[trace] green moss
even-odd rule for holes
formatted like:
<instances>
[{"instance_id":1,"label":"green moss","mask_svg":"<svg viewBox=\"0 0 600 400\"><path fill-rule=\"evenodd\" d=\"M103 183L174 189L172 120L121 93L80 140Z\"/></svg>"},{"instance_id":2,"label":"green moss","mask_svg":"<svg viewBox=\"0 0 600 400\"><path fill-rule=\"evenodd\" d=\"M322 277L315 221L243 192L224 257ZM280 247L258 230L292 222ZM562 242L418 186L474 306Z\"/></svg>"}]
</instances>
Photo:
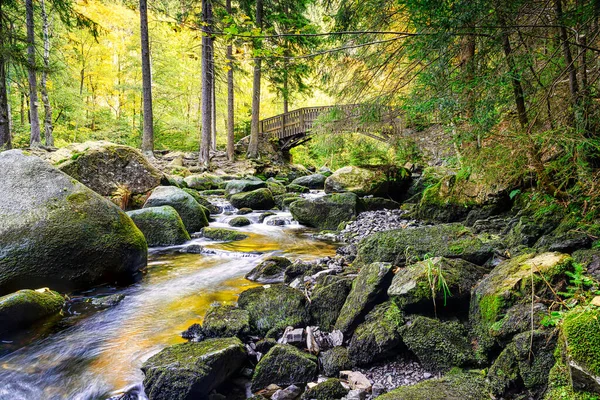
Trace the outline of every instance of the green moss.
<instances>
[{"instance_id":1,"label":"green moss","mask_svg":"<svg viewBox=\"0 0 600 400\"><path fill-rule=\"evenodd\" d=\"M333 283L317 285L311 296L311 302L309 306L309 310L312 323L325 331L330 331L332 330L349 293L351 288L351 280L343 278L338 278ZM291 266L286 272L287 275Z\"/></svg>"},{"instance_id":2,"label":"green moss","mask_svg":"<svg viewBox=\"0 0 600 400\"><path fill-rule=\"evenodd\" d=\"M314 387L309 389L303 394L302 399L327 400L334 400L342 398L348 393L348 389L345 389L342 385L339 379L328 379Z\"/></svg>"},{"instance_id":3,"label":"green moss","mask_svg":"<svg viewBox=\"0 0 600 400\"><path fill-rule=\"evenodd\" d=\"M576 391L571 387L569 367L559 358L550 371L548 388L543 399L546 400L600 400L600 395L592 393Z\"/></svg>"},{"instance_id":4,"label":"green moss","mask_svg":"<svg viewBox=\"0 0 600 400\"><path fill-rule=\"evenodd\" d=\"M285 270L292 265L291 261L284 257L271 256L265 259L246 275L247 279L263 283L273 283L282 282Z\"/></svg>"},{"instance_id":5,"label":"green moss","mask_svg":"<svg viewBox=\"0 0 600 400\"><path fill-rule=\"evenodd\" d=\"M58 293L47 289L33 290L28 289L18 291L14 293L0 297L0 333L29 325L48 316L54 315L60 312L65 303L65 298Z\"/></svg>"},{"instance_id":6,"label":"green moss","mask_svg":"<svg viewBox=\"0 0 600 400\"><path fill-rule=\"evenodd\" d=\"M235 241L242 240L248 238L248 235L239 232L234 230L223 228L205 227L202 231L203 236L209 239L223 241Z\"/></svg>"},{"instance_id":7,"label":"green moss","mask_svg":"<svg viewBox=\"0 0 600 400\"><path fill-rule=\"evenodd\" d=\"M252 222L247 218L242 216L238 216L231 219L228 223L231 226L236 227L240 227L250 225Z\"/></svg>"},{"instance_id":8,"label":"green moss","mask_svg":"<svg viewBox=\"0 0 600 400\"><path fill-rule=\"evenodd\" d=\"M169 206L162 206L160 207L152 207L131 211L127 213L144 235L149 246L159 246L176 245L181 244L191 239L179 215L175 209Z\"/></svg>"},{"instance_id":9,"label":"green moss","mask_svg":"<svg viewBox=\"0 0 600 400\"><path fill-rule=\"evenodd\" d=\"M183 188L184 191L192 196L205 210L206 218L210 218L210 214L219 214L222 210L217 206L213 205L211 202L206 199L195 189Z\"/></svg>"},{"instance_id":10,"label":"green moss","mask_svg":"<svg viewBox=\"0 0 600 400\"><path fill-rule=\"evenodd\" d=\"M313 380L316 376L317 372L317 360L315 356L305 353L294 347L289 345L276 345L260 360L256 367L252 380L252 390L255 391L264 388L270 384L276 384L280 386L285 387L293 384L298 385L302 385Z\"/></svg>"},{"instance_id":11,"label":"green moss","mask_svg":"<svg viewBox=\"0 0 600 400\"><path fill-rule=\"evenodd\" d=\"M320 362L322 366L322 371L325 376L334 377L339 376L339 372L345 370L349 370L353 367L349 354L347 347L338 346L324 352L319 355Z\"/></svg>"},{"instance_id":12,"label":"green moss","mask_svg":"<svg viewBox=\"0 0 600 400\"><path fill-rule=\"evenodd\" d=\"M567 343L567 352L570 358L574 360L585 368L591 373L596 376L600 376L600 310L596 309L588 309L586 310L575 310L566 315L562 324L562 331Z\"/></svg>"},{"instance_id":13,"label":"green moss","mask_svg":"<svg viewBox=\"0 0 600 400\"><path fill-rule=\"evenodd\" d=\"M250 330L249 323L249 313L246 311L233 306L225 305L214 305L207 311L202 325L203 330L207 337L236 337L243 338L248 335Z\"/></svg>"},{"instance_id":14,"label":"green moss","mask_svg":"<svg viewBox=\"0 0 600 400\"><path fill-rule=\"evenodd\" d=\"M230 201L233 206L239 209L240 208L248 207L254 210L267 210L272 208L275 204L272 194L270 190L265 188L255 190L248 192L244 192L235 194L230 197Z\"/></svg>"}]
</instances>

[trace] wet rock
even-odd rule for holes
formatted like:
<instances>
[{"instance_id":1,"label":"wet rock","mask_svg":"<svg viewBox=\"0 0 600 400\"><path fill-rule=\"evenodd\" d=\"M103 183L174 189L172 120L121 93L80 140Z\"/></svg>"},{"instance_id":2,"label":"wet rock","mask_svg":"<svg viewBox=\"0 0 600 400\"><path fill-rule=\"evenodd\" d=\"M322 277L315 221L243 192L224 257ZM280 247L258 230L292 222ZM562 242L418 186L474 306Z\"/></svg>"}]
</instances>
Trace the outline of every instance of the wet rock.
<instances>
[{"instance_id":1,"label":"wet rock","mask_svg":"<svg viewBox=\"0 0 600 400\"><path fill-rule=\"evenodd\" d=\"M226 183L225 189L225 193L226 197L236 194L244 192L248 192L267 187L267 185L265 182L253 180L232 180Z\"/></svg>"},{"instance_id":2,"label":"wet rock","mask_svg":"<svg viewBox=\"0 0 600 400\"><path fill-rule=\"evenodd\" d=\"M390 199L378 197L364 197L363 200L365 204L365 209L368 211L394 210L400 209L400 203Z\"/></svg>"},{"instance_id":3,"label":"wet rock","mask_svg":"<svg viewBox=\"0 0 600 400\"><path fill-rule=\"evenodd\" d=\"M273 196L282 195L286 194L287 192L286 188L283 184L276 182L267 182L267 187L271 192Z\"/></svg>"},{"instance_id":4,"label":"wet rock","mask_svg":"<svg viewBox=\"0 0 600 400\"><path fill-rule=\"evenodd\" d=\"M187 176L184 180L186 183L187 187L200 191L218 189L222 189L223 182L222 179L216 176L208 174L200 174L198 175L193 175Z\"/></svg>"},{"instance_id":5,"label":"wet rock","mask_svg":"<svg viewBox=\"0 0 600 400\"><path fill-rule=\"evenodd\" d=\"M170 206L174 208L181 218L188 232L197 232L209 224L207 218L204 208L190 195L183 190L172 186L159 186L153 190L143 207L144 208L163 206Z\"/></svg>"},{"instance_id":6,"label":"wet rock","mask_svg":"<svg viewBox=\"0 0 600 400\"><path fill-rule=\"evenodd\" d=\"M490 327L490 335L500 342L508 342L514 335L531 329L532 311L533 315L534 326L539 327L542 321L548 314L548 309L544 304L536 303L532 306L531 302L517 304L509 308L505 313L503 318L497 323Z\"/></svg>"},{"instance_id":7,"label":"wet rock","mask_svg":"<svg viewBox=\"0 0 600 400\"><path fill-rule=\"evenodd\" d=\"M338 377L340 371L347 370L352 367L352 363L349 356L348 349L344 347L338 346L319 354L319 358L322 368L322 372L325 376L332 377Z\"/></svg>"},{"instance_id":8,"label":"wet rock","mask_svg":"<svg viewBox=\"0 0 600 400\"><path fill-rule=\"evenodd\" d=\"M286 268L284 275L284 283L290 283L297 278L302 277L308 274L308 273L315 265L312 263L300 260L295 260L293 264Z\"/></svg>"},{"instance_id":9,"label":"wet rock","mask_svg":"<svg viewBox=\"0 0 600 400\"><path fill-rule=\"evenodd\" d=\"M380 400L403 400L407 399L416 400L443 400L454 399L485 400L490 398L484 377L478 372L452 372L441 378L428 380L412 386L404 386L391 391L377 398Z\"/></svg>"},{"instance_id":10,"label":"wet rock","mask_svg":"<svg viewBox=\"0 0 600 400\"><path fill-rule=\"evenodd\" d=\"M360 196L366 196L370 195L379 196L385 195L391 192L399 194L407 187L410 180L410 173L402 168L396 171L392 171L388 174L380 169L376 170L356 167L352 166L348 166L337 170L330 176L326 179L324 188L326 193L352 192Z\"/></svg>"},{"instance_id":11,"label":"wet rock","mask_svg":"<svg viewBox=\"0 0 600 400\"><path fill-rule=\"evenodd\" d=\"M324 189L325 182L326 178L324 175L317 173L319 174L314 174L297 178L290 183L292 184L306 187L310 189Z\"/></svg>"},{"instance_id":12,"label":"wet rock","mask_svg":"<svg viewBox=\"0 0 600 400\"><path fill-rule=\"evenodd\" d=\"M150 358L143 364L142 369L145 375L144 384L145 390L149 400L190 400L206 396L219 385L240 369L246 358L246 354L243 344L236 338L228 338L224 339L210 339L197 343L189 342L168 347Z\"/></svg>"},{"instance_id":13,"label":"wet rock","mask_svg":"<svg viewBox=\"0 0 600 400\"><path fill-rule=\"evenodd\" d=\"M315 199L301 199L290 204L290 211L293 217L300 223L305 225L323 230L337 230L339 225L343 222L348 221L355 217L364 207L361 199L351 193L343 193L339 194L328 195Z\"/></svg>"},{"instance_id":14,"label":"wet rock","mask_svg":"<svg viewBox=\"0 0 600 400\"><path fill-rule=\"evenodd\" d=\"M302 199L302 197L297 194L290 193L286 193L288 194L274 196L274 200L276 205L280 210L284 210L288 208L290 204L298 200Z\"/></svg>"},{"instance_id":15,"label":"wet rock","mask_svg":"<svg viewBox=\"0 0 600 400\"><path fill-rule=\"evenodd\" d=\"M239 307L246 310L250 313L250 323L253 332L263 335L273 329L283 329L288 326L306 326L308 321L308 314L306 311L306 299L303 293L297 290L284 285L269 285L265 286L249 289L241 293L238 300Z\"/></svg>"},{"instance_id":16,"label":"wet rock","mask_svg":"<svg viewBox=\"0 0 600 400\"><path fill-rule=\"evenodd\" d=\"M130 281L146 265L147 245L144 236L129 217L113 204L37 157L26 155L18 149L0 152L0 169L3 175L0 184L0 259L0 295L31 287L50 287L63 291L91 287L105 282Z\"/></svg>"},{"instance_id":17,"label":"wet rock","mask_svg":"<svg viewBox=\"0 0 600 400\"><path fill-rule=\"evenodd\" d=\"M562 216L554 213L550 213L546 215L532 216L523 215L509 222L509 226L504 238L504 242L508 248L514 248L519 246L532 247L540 237L551 232L559 223Z\"/></svg>"},{"instance_id":18,"label":"wet rock","mask_svg":"<svg viewBox=\"0 0 600 400\"><path fill-rule=\"evenodd\" d=\"M310 191L311 190L307 187L295 184L294 185L293 183L286 186L286 192L289 193L309 193Z\"/></svg>"},{"instance_id":19,"label":"wet rock","mask_svg":"<svg viewBox=\"0 0 600 400\"><path fill-rule=\"evenodd\" d=\"M349 355L353 365L366 365L378 360L386 358L393 354L397 347L403 343L400 334L400 330L404 322L402 313L394 303L388 301L377 306L365 317L365 321L359 325L356 329L348 347Z\"/></svg>"},{"instance_id":20,"label":"wet rock","mask_svg":"<svg viewBox=\"0 0 600 400\"><path fill-rule=\"evenodd\" d=\"M248 208L242 208L238 210L237 215L244 215L252 213L252 209Z\"/></svg>"},{"instance_id":21,"label":"wet rock","mask_svg":"<svg viewBox=\"0 0 600 400\"><path fill-rule=\"evenodd\" d=\"M419 316L407 324L401 331L402 339L409 350L416 355L423 366L428 369L442 371L458 366L463 366L471 364L475 362L475 357L467 336L467 332L462 325L456 322L444 322L423 316Z\"/></svg>"},{"instance_id":22,"label":"wet rock","mask_svg":"<svg viewBox=\"0 0 600 400\"><path fill-rule=\"evenodd\" d=\"M311 381L316 377L317 371L316 357L303 352L292 346L288 345L276 345L260 360L256 367L252 382L252 390L256 391L263 388L272 383L282 386L297 385L303 385Z\"/></svg>"},{"instance_id":23,"label":"wet rock","mask_svg":"<svg viewBox=\"0 0 600 400\"><path fill-rule=\"evenodd\" d=\"M26 289L0 297L0 333L5 332L10 332L31 325L36 322L53 315L57 315L61 310L65 303L65 298L57 292L52 291L46 288L34 290Z\"/></svg>"},{"instance_id":24,"label":"wet rock","mask_svg":"<svg viewBox=\"0 0 600 400\"><path fill-rule=\"evenodd\" d=\"M371 391L372 384L366 376L360 372L356 371L340 371L340 378L347 380L349 385L352 390L359 390L367 392Z\"/></svg>"},{"instance_id":25,"label":"wet rock","mask_svg":"<svg viewBox=\"0 0 600 400\"><path fill-rule=\"evenodd\" d=\"M248 235L242 233L231 229L221 228L206 227L202 229L202 235L209 239L221 241L235 241L242 240L248 238Z\"/></svg>"},{"instance_id":26,"label":"wet rock","mask_svg":"<svg viewBox=\"0 0 600 400\"><path fill-rule=\"evenodd\" d=\"M303 394L302 399L328 400L339 399L343 397L348 393L348 389L345 389L342 385L339 379L330 378L323 382L309 389Z\"/></svg>"},{"instance_id":27,"label":"wet rock","mask_svg":"<svg viewBox=\"0 0 600 400\"><path fill-rule=\"evenodd\" d=\"M249 318L249 312L230 305L213 305L206 313L202 326L204 334L209 338L230 337L235 337L244 338L250 333Z\"/></svg>"},{"instance_id":28,"label":"wet rock","mask_svg":"<svg viewBox=\"0 0 600 400\"><path fill-rule=\"evenodd\" d=\"M337 319L352 287L352 280L340 277L327 284L319 284L313 291L311 297L311 302L309 306L309 311L312 323L326 331L330 331L334 326Z\"/></svg>"},{"instance_id":29,"label":"wet rock","mask_svg":"<svg viewBox=\"0 0 600 400\"><path fill-rule=\"evenodd\" d=\"M294 385L291 385L287 387L288 388L278 390L271 396L271 400L294 400L298 398L302 392L302 391L298 386Z\"/></svg>"},{"instance_id":30,"label":"wet rock","mask_svg":"<svg viewBox=\"0 0 600 400\"><path fill-rule=\"evenodd\" d=\"M118 294L114 294L101 297L92 299L91 302L94 306L102 308L108 308L113 307L119 304L125 297L125 295L117 293Z\"/></svg>"},{"instance_id":31,"label":"wet rock","mask_svg":"<svg viewBox=\"0 0 600 400\"><path fill-rule=\"evenodd\" d=\"M219 214L223 211L222 208L213 204L199 193L196 189L191 189L183 188L184 191L189 194L202 206L206 208L205 212L208 219L211 213L214 215ZM208 214L206 211L208 209Z\"/></svg>"},{"instance_id":32,"label":"wet rock","mask_svg":"<svg viewBox=\"0 0 600 400\"><path fill-rule=\"evenodd\" d=\"M248 273L246 274L245 278L252 281L268 284L271 283L282 283L284 280L284 272L292 263L290 260L284 257L273 256L267 258L264 260Z\"/></svg>"},{"instance_id":33,"label":"wet rock","mask_svg":"<svg viewBox=\"0 0 600 400\"><path fill-rule=\"evenodd\" d=\"M271 216L278 215L274 212L272 212L268 211L263 213L259 216L258 221L260 223L264 223L265 219Z\"/></svg>"},{"instance_id":34,"label":"wet rock","mask_svg":"<svg viewBox=\"0 0 600 400\"><path fill-rule=\"evenodd\" d=\"M195 342L199 342L205 339L205 334L203 329L201 325L197 323L193 324L185 331L181 333L181 337L184 339L189 340Z\"/></svg>"},{"instance_id":35,"label":"wet rock","mask_svg":"<svg viewBox=\"0 0 600 400\"><path fill-rule=\"evenodd\" d=\"M250 208L254 210L266 210L270 209L274 207L275 203L273 196L269 190L265 188L252 191L235 194L230 197L230 201L233 206L239 209L244 207Z\"/></svg>"},{"instance_id":36,"label":"wet rock","mask_svg":"<svg viewBox=\"0 0 600 400\"><path fill-rule=\"evenodd\" d=\"M144 235L149 246L165 246L181 244L191 239L189 234L186 229L181 218L175 209L170 206L162 206L158 207L150 207L127 212L127 214Z\"/></svg>"},{"instance_id":37,"label":"wet rock","mask_svg":"<svg viewBox=\"0 0 600 400\"><path fill-rule=\"evenodd\" d=\"M347 298L342 308L339 316L336 322L335 327L344 333L351 332L386 292L393 276L392 265L387 263L373 263L363 267L359 273Z\"/></svg>"},{"instance_id":38,"label":"wet rock","mask_svg":"<svg viewBox=\"0 0 600 400\"><path fill-rule=\"evenodd\" d=\"M275 339L268 338L264 338L266 339L262 339L256 343L256 351L261 352L259 353L265 354L278 343Z\"/></svg>"},{"instance_id":39,"label":"wet rock","mask_svg":"<svg viewBox=\"0 0 600 400\"><path fill-rule=\"evenodd\" d=\"M561 233L542 236L536 243L534 247L542 251L547 251L567 253L571 253L577 250L590 248L593 239L585 232L571 231L569 232Z\"/></svg>"},{"instance_id":40,"label":"wet rock","mask_svg":"<svg viewBox=\"0 0 600 400\"><path fill-rule=\"evenodd\" d=\"M237 216L239 217L235 217L230 220L229 220L228 224L233 227L240 227L250 225L253 223L247 218L242 216Z\"/></svg>"},{"instance_id":41,"label":"wet rock","mask_svg":"<svg viewBox=\"0 0 600 400\"><path fill-rule=\"evenodd\" d=\"M440 224L442 225L424 226L408 229L398 229L376 233L363 239L358 245L358 253L356 262L365 264L377 261L388 262L403 266L407 261L423 259L426 254L432 257L460 258L478 265L482 265L491 257L495 243L486 237L476 235L468 228L460 224Z\"/></svg>"}]
</instances>

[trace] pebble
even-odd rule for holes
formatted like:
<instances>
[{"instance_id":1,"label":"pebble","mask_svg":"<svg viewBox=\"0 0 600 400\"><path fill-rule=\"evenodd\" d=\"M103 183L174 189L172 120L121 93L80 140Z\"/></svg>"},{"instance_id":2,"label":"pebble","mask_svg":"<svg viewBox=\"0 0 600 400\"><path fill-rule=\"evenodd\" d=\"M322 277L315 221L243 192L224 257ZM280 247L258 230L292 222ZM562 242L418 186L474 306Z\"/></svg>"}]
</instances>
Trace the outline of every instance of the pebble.
<instances>
[{"instance_id":1,"label":"pebble","mask_svg":"<svg viewBox=\"0 0 600 400\"><path fill-rule=\"evenodd\" d=\"M434 378L434 374L427 371L421 366L419 362L412 360L407 360L400 357L392 360L377 363L367 368L358 368L357 370L363 373L375 385L380 384L388 391L400 386L412 385L426 379Z\"/></svg>"},{"instance_id":2,"label":"pebble","mask_svg":"<svg viewBox=\"0 0 600 400\"><path fill-rule=\"evenodd\" d=\"M423 224L417 221L407 219L406 210L381 210L379 211L369 211L360 213L354 221L348 224L338 235L336 239L341 242L345 242L351 244L355 244L365 237L377 232L395 229L416 227Z\"/></svg>"}]
</instances>

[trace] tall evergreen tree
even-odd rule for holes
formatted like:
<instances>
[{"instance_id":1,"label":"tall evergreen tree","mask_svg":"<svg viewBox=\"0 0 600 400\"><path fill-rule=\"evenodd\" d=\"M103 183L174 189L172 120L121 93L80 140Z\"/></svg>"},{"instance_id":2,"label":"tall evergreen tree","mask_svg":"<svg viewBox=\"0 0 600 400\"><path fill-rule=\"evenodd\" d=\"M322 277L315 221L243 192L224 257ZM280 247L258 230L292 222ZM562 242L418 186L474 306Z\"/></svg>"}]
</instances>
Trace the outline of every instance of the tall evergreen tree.
<instances>
[{"instance_id":1,"label":"tall evergreen tree","mask_svg":"<svg viewBox=\"0 0 600 400\"><path fill-rule=\"evenodd\" d=\"M152 78L150 56L150 51L148 25L147 6L147 0L140 0L139 8L140 14L140 28L141 45L142 67L143 97L143 128L142 151L146 153L151 153L154 149L153 109L152 104Z\"/></svg>"},{"instance_id":2,"label":"tall evergreen tree","mask_svg":"<svg viewBox=\"0 0 600 400\"><path fill-rule=\"evenodd\" d=\"M41 137L39 119L38 106L37 83L35 53L35 33L34 10L33 0L25 0L26 10L27 45L27 64L29 91L29 109L30 131L30 146L35 147L41 145Z\"/></svg>"}]
</instances>

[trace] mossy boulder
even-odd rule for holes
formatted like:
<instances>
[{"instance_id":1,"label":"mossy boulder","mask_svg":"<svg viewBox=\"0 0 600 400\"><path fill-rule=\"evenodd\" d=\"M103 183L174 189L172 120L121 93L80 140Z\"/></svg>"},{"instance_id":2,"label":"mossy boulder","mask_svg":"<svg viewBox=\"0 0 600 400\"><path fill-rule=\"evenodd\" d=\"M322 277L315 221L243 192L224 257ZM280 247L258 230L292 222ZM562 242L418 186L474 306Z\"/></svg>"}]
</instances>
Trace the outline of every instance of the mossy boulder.
<instances>
[{"instance_id":1,"label":"mossy boulder","mask_svg":"<svg viewBox=\"0 0 600 400\"><path fill-rule=\"evenodd\" d=\"M350 291L352 287L352 283L351 279L340 277L336 277L332 281L325 284L318 284L313 291L311 297L311 302L309 306L309 311L312 325L319 326L323 331L330 331L332 330ZM285 276L289 276L287 270Z\"/></svg>"},{"instance_id":2,"label":"mossy boulder","mask_svg":"<svg viewBox=\"0 0 600 400\"><path fill-rule=\"evenodd\" d=\"M334 328L341 330L345 334L352 331L385 295L393 276L393 272L391 264L387 263L373 263L363 267L360 271L346 300L341 310Z\"/></svg>"},{"instance_id":3,"label":"mossy boulder","mask_svg":"<svg viewBox=\"0 0 600 400\"><path fill-rule=\"evenodd\" d=\"M322 230L336 230L341 223L350 220L365 208L362 201L354 193L342 193L329 195L314 199L301 199L290 204L290 211L292 215L299 223Z\"/></svg>"},{"instance_id":4,"label":"mossy boulder","mask_svg":"<svg viewBox=\"0 0 600 400\"><path fill-rule=\"evenodd\" d=\"M239 217L235 217L228 221L228 224L233 227L241 227L251 225L252 223L248 218L241 216L237 216Z\"/></svg>"},{"instance_id":5,"label":"mossy boulder","mask_svg":"<svg viewBox=\"0 0 600 400\"><path fill-rule=\"evenodd\" d=\"M413 312L428 310L432 312L447 306L451 308L460 307L463 303L468 305L472 287L487 273L486 269L461 259L450 259L442 257L435 257L401 268L394 277L387 293L401 309Z\"/></svg>"},{"instance_id":6,"label":"mossy boulder","mask_svg":"<svg viewBox=\"0 0 600 400\"><path fill-rule=\"evenodd\" d=\"M242 208L246 207L250 208L254 210L266 210L270 209L274 207L275 203L273 196L270 190L265 188L252 191L235 194L230 197L230 201L233 206L237 208Z\"/></svg>"},{"instance_id":7,"label":"mossy boulder","mask_svg":"<svg viewBox=\"0 0 600 400\"><path fill-rule=\"evenodd\" d=\"M468 338L466 329L459 322L445 322L435 319L422 316L418 316L401 329L402 339L409 350L413 352L425 368L432 370L448 370L453 367L458 367L473 364L475 361L473 350Z\"/></svg>"},{"instance_id":8,"label":"mossy boulder","mask_svg":"<svg viewBox=\"0 0 600 400\"><path fill-rule=\"evenodd\" d=\"M550 286L556 285L563 278L566 271L572 270L572 260L569 255L558 253L544 253L542 254L525 254L502 262L474 287L472 291L469 318L476 341L478 354L485 356L496 345L496 341L492 334L504 321L507 316L507 310L516 304L530 302L532 289L531 284L533 279L535 293L538 298L555 299Z\"/></svg>"},{"instance_id":9,"label":"mossy boulder","mask_svg":"<svg viewBox=\"0 0 600 400\"><path fill-rule=\"evenodd\" d=\"M380 400L404 400L408 399L413 400L488 400L491 398L483 375L479 372L475 371L471 372L452 371L441 378L428 380L424 381L412 386L403 386L393 390L377 398Z\"/></svg>"},{"instance_id":10,"label":"mossy boulder","mask_svg":"<svg viewBox=\"0 0 600 400\"><path fill-rule=\"evenodd\" d=\"M398 265L404 265L407 261L423 259L426 255L433 257L460 258L478 265L484 264L492 255L494 242L490 240L485 236L474 234L472 230L460 224L440 224L442 225L424 226L415 228L390 230L376 233L367 237L359 242L356 263L365 264L377 261L388 262Z\"/></svg>"},{"instance_id":11,"label":"mossy boulder","mask_svg":"<svg viewBox=\"0 0 600 400\"><path fill-rule=\"evenodd\" d=\"M198 191L209 190L221 189L224 183L222 179L216 176L208 174L199 174L197 175L191 175L184 178L184 180L188 188L193 189Z\"/></svg>"},{"instance_id":12,"label":"mossy boulder","mask_svg":"<svg viewBox=\"0 0 600 400\"><path fill-rule=\"evenodd\" d=\"M121 186L125 187L133 194L143 194L160 185L164 175L146 159L139 150L126 146L103 141L98 141L71 145L48 154L47 158L57 168L99 194L105 196L110 196Z\"/></svg>"},{"instance_id":13,"label":"mossy boulder","mask_svg":"<svg viewBox=\"0 0 600 400\"><path fill-rule=\"evenodd\" d=\"M267 186L266 186L271 192L273 196L280 195L287 193L286 187L282 184L277 182L266 182Z\"/></svg>"},{"instance_id":14,"label":"mossy boulder","mask_svg":"<svg viewBox=\"0 0 600 400\"><path fill-rule=\"evenodd\" d=\"M266 284L271 283L282 283L284 280L284 272L292 263L290 260L284 257L273 256L267 258L260 263L244 277L248 280Z\"/></svg>"},{"instance_id":15,"label":"mossy boulder","mask_svg":"<svg viewBox=\"0 0 600 400\"><path fill-rule=\"evenodd\" d=\"M393 210L400 209L401 205L397 202L393 200L387 198L377 197L365 197L363 199L365 206L365 211Z\"/></svg>"},{"instance_id":16,"label":"mossy boulder","mask_svg":"<svg viewBox=\"0 0 600 400\"><path fill-rule=\"evenodd\" d=\"M225 338L223 339L210 339L200 342L192 342L170 346L148 359L142 366L142 370L145 374L144 387L149 400L192 400L200 398L206 398L210 392L239 370L246 359L246 352L244 346L238 338Z\"/></svg>"},{"instance_id":17,"label":"mossy boulder","mask_svg":"<svg viewBox=\"0 0 600 400\"><path fill-rule=\"evenodd\" d=\"M403 168L393 171L386 171L382 168L361 168L353 166L348 166L337 170L330 176L326 178L324 188L326 193L332 193L351 192L361 196L373 195L378 196L386 195L391 192L400 198L402 189L406 187L410 181L410 173Z\"/></svg>"},{"instance_id":18,"label":"mossy boulder","mask_svg":"<svg viewBox=\"0 0 600 400\"><path fill-rule=\"evenodd\" d=\"M253 332L257 333L264 336L268 332L273 329L284 329L288 326L301 327L306 325L308 321L308 314L306 310L306 299L303 293L285 285L271 285L261 287L251 288L241 293L238 300L239 307L248 311L250 315L250 322Z\"/></svg>"},{"instance_id":19,"label":"mossy boulder","mask_svg":"<svg viewBox=\"0 0 600 400\"><path fill-rule=\"evenodd\" d=\"M350 391L344 387L339 379L330 378L309 389L302 395L302 399L311 400L334 400L343 398Z\"/></svg>"},{"instance_id":20,"label":"mossy boulder","mask_svg":"<svg viewBox=\"0 0 600 400\"><path fill-rule=\"evenodd\" d=\"M284 274L284 282L289 284L297 278L301 278L307 274L308 274L311 269L316 266L312 263L301 260L295 260L286 270Z\"/></svg>"},{"instance_id":21,"label":"mossy boulder","mask_svg":"<svg viewBox=\"0 0 600 400\"><path fill-rule=\"evenodd\" d=\"M499 322L491 325L489 333L493 337L502 345L509 342L516 334L530 330L533 319L534 327L541 327L541 322L548 314L548 309L544 304L538 303L531 304L530 301L525 303L518 303L506 310L503 317Z\"/></svg>"},{"instance_id":22,"label":"mossy boulder","mask_svg":"<svg viewBox=\"0 0 600 400\"><path fill-rule=\"evenodd\" d=\"M303 385L315 379L317 374L317 361L316 357L306 353L290 345L276 345L260 360L256 367L252 380L252 391L256 391L264 388L271 384L275 384L281 387L285 387L291 385Z\"/></svg>"},{"instance_id":23,"label":"mossy boulder","mask_svg":"<svg viewBox=\"0 0 600 400\"><path fill-rule=\"evenodd\" d=\"M310 191L311 190L307 187L295 184L294 185L293 183L286 186L286 192L289 193L309 193Z\"/></svg>"},{"instance_id":24,"label":"mossy boulder","mask_svg":"<svg viewBox=\"0 0 600 400\"><path fill-rule=\"evenodd\" d=\"M335 377L339 376L339 372L345 370L350 370L353 365L349 355L349 351L346 347L338 346L319 354L319 358L322 369L322 373L326 376L331 377Z\"/></svg>"},{"instance_id":25,"label":"mossy boulder","mask_svg":"<svg viewBox=\"0 0 600 400\"><path fill-rule=\"evenodd\" d=\"M221 208L213 204L199 193L197 190L193 189L183 188L184 191L192 196L201 206L205 207L208 211L207 218L208 218L210 214L218 214L222 212Z\"/></svg>"},{"instance_id":26,"label":"mossy boulder","mask_svg":"<svg viewBox=\"0 0 600 400\"><path fill-rule=\"evenodd\" d=\"M290 193L287 193L289 194L275 196L274 199L276 205L279 209L284 210L288 208L292 203L298 200L302 199L299 195Z\"/></svg>"},{"instance_id":27,"label":"mossy boulder","mask_svg":"<svg viewBox=\"0 0 600 400\"><path fill-rule=\"evenodd\" d=\"M206 227L202 229L202 235L209 239L221 241L235 241L242 240L248 238L248 235L239 232L231 229L210 227Z\"/></svg>"},{"instance_id":28,"label":"mossy boulder","mask_svg":"<svg viewBox=\"0 0 600 400\"><path fill-rule=\"evenodd\" d=\"M127 212L127 214L144 235L149 246L164 246L181 244L191 239L177 211L172 206L161 206L159 207L150 207Z\"/></svg>"},{"instance_id":29,"label":"mossy boulder","mask_svg":"<svg viewBox=\"0 0 600 400\"><path fill-rule=\"evenodd\" d=\"M249 313L245 310L229 305L219 305L212 305L205 315L202 325L203 331L206 337L211 338L216 338L235 337L244 338L250 333L249 318Z\"/></svg>"},{"instance_id":30,"label":"mossy boulder","mask_svg":"<svg viewBox=\"0 0 600 400\"><path fill-rule=\"evenodd\" d=\"M187 231L191 233L197 232L209 225L205 209L189 194L182 189L170 186L159 186L153 190L143 207L144 208L164 206L170 206L174 208L180 216Z\"/></svg>"},{"instance_id":31,"label":"mossy boulder","mask_svg":"<svg viewBox=\"0 0 600 400\"><path fill-rule=\"evenodd\" d=\"M57 292L45 288L36 290L25 289L0 297L0 333L10 332L20 328L28 326L47 317L58 314L65 304L65 298Z\"/></svg>"},{"instance_id":32,"label":"mossy boulder","mask_svg":"<svg viewBox=\"0 0 600 400\"><path fill-rule=\"evenodd\" d=\"M240 193L244 192L248 192L267 187L267 183L259 180L232 180L226 183L225 189L225 193L226 197L228 197Z\"/></svg>"},{"instance_id":33,"label":"mossy boulder","mask_svg":"<svg viewBox=\"0 0 600 400\"><path fill-rule=\"evenodd\" d=\"M0 259L0 295L31 287L51 287L61 291L69 291L115 281L129 281L146 265L147 245L144 236L129 217L116 206L77 181L35 156L29 156L18 150L11 150L0 153L0 170L4 171L0 184Z\"/></svg>"},{"instance_id":34,"label":"mossy boulder","mask_svg":"<svg viewBox=\"0 0 600 400\"><path fill-rule=\"evenodd\" d=\"M348 348L350 358L354 365L367 365L375 361L387 358L394 353L394 351L402 342L400 330L404 323L402 312L399 309L394 303L388 301L377 306L365 317L365 321L358 326L353 335Z\"/></svg>"},{"instance_id":35,"label":"mossy boulder","mask_svg":"<svg viewBox=\"0 0 600 400\"><path fill-rule=\"evenodd\" d=\"M326 176L319 174L312 174L294 179L291 183L292 184L301 186L306 187L310 189L324 189L325 182Z\"/></svg>"}]
</instances>

